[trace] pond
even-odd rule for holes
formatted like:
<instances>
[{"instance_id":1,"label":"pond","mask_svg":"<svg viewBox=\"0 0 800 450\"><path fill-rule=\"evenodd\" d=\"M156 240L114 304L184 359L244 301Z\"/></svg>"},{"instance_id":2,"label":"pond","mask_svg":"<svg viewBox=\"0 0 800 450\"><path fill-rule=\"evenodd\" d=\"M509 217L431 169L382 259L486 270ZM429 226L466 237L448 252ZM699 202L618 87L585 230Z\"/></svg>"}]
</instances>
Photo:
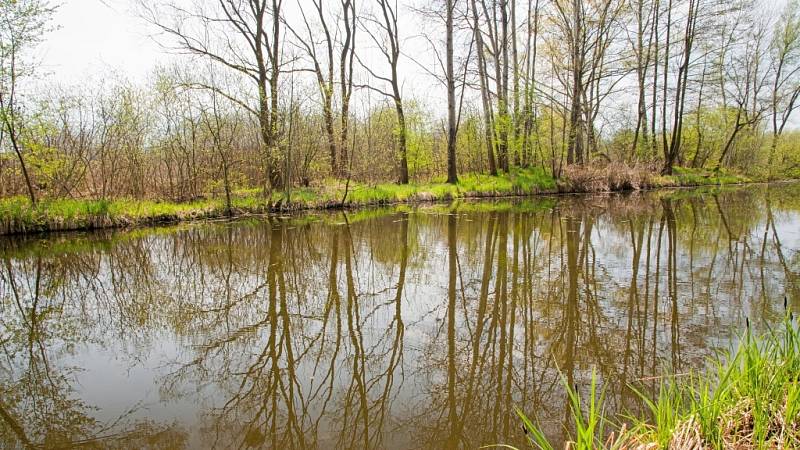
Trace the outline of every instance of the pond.
<instances>
[{"instance_id":1,"label":"pond","mask_svg":"<svg viewBox=\"0 0 800 450\"><path fill-rule=\"evenodd\" d=\"M387 448L475 448L496 442L524 446L525 438L513 408L520 408L543 426L554 440L561 440L568 411L564 382L585 393L595 370L612 411L638 410L641 406L633 387L646 393L658 386L665 371L681 374L703 367L708 357L731 347L747 320L759 328L781 320L786 307L800 309L800 184L778 184L596 196L571 196L401 207L181 225L163 228L0 239L0 447L172 448Z\"/></svg>"}]
</instances>

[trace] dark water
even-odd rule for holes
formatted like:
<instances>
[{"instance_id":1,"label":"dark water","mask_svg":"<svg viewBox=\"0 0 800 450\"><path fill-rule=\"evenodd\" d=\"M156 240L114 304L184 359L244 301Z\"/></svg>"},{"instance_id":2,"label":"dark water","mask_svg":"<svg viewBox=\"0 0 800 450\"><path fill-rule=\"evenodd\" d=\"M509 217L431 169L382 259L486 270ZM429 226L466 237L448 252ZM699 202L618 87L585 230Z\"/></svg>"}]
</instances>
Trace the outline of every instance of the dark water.
<instances>
[{"instance_id":1,"label":"dark water","mask_svg":"<svg viewBox=\"0 0 800 450\"><path fill-rule=\"evenodd\" d=\"M609 410L621 411L640 407L629 385L648 392L665 369L681 373L703 366L706 357L731 346L746 317L757 327L776 322L784 313L784 296L796 310L800 304L800 185L642 193L628 196L544 198L526 202L471 203L228 223L190 225L155 230L0 240L0 447L172 448L473 448L492 443L524 444L524 435L512 409L519 406L560 440L568 407L559 374L584 392L594 369L605 388Z\"/></svg>"}]
</instances>

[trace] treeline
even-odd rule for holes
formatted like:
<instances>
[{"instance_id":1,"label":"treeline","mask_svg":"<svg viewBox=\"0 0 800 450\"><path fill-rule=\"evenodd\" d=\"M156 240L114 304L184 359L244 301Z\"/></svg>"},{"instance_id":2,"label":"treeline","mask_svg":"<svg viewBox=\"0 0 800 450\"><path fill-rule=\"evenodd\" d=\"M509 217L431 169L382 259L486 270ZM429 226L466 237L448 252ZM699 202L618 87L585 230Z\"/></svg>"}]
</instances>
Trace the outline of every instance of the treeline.
<instances>
[{"instance_id":1,"label":"treeline","mask_svg":"<svg viewBox=\"0 0 800 450\"><path fill-rule=\"evenodd\" d=\"M540 167L558 179L569 166L603 167L613 162L669 175L676 166L713 170L725 168L769 178L800 175L800 135L792 126L800 94L800 3L745 0L443 0L428 1L352 0L286 2L282 0L217 0L189 5L173 0L137 0L132 12L151 26L158 40L176 54L175 64L157 69L146 83L133 83L120 76L100 76L80 87L33 83L38 67L30 53L52 26L53 6L45 0L0 1L0 196L27 195L34 204L40 196L108 198L123 196L185 200L212 194L229 196L246 189L273 192L304 186L323 187L334 180L418 182L439 179L457 183L459 172L499 174L521 167ZM406 80L423 72L426 86L408 85Z\"/></svg>"}]
</instances>

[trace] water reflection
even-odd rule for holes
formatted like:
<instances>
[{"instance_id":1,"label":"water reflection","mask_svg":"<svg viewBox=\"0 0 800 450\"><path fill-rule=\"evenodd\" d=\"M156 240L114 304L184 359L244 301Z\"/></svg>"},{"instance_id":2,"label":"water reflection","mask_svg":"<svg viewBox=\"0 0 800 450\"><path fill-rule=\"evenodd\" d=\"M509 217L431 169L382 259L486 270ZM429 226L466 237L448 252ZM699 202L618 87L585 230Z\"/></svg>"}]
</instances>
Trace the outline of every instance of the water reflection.
<instances>
[{"instance_id":1,"label":"water reflection","mask_svg":"<svg viewBox=\"0 0 800 450\"><path fill-rule=\"evenodd\" d=\"M785 295L797 308L800 267L800 185L785 185L606 197L570 197L511 203L480 203L329 215L316 218L205 224L158 230L2 241L0 285L0 446L11 448L63 448L80 444L90 448L474 448L490 443L522 444L524 437L512 409L519 405L558 438L568 411L559 376L582 389L596 367L615 410L639 408L631 388L654 389L665 366L679 373L702 366L705 357L728 344L746 317L759 326L780 318Z\"/></svg>"}]
</instances>

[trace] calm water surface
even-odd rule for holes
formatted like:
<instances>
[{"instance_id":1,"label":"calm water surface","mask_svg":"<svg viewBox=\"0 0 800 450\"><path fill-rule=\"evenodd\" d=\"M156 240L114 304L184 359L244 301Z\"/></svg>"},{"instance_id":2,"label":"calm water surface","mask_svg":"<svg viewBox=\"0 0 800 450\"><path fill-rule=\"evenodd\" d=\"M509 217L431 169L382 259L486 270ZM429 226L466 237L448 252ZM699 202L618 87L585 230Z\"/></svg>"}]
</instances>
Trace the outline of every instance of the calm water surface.
<instances>
[{"instance_id":1,"label":"calm water surface","mask_svg":"<svg viewBox=\"0 0 800 450\"><path fill-rule=\"evenodd\" d=\"M659 383L654 377L669 369L681 373L703 366L706 357L730 346L747 318L758 327L773 323L783 315L785 296L790 306L800 310L800 184L607 196L543 198L524 202L469 203L183 226L161 229L0 240L0 448L143 448L404 449L473 448L492 443L524 444L524 435L512 409L517 405L541 423L554 439L561 439L567 408L559 374L584 391L594 369L606 388L610 408L621 411L640 407L628 385L648 391Z\"/></svg>"}]
</instances>

